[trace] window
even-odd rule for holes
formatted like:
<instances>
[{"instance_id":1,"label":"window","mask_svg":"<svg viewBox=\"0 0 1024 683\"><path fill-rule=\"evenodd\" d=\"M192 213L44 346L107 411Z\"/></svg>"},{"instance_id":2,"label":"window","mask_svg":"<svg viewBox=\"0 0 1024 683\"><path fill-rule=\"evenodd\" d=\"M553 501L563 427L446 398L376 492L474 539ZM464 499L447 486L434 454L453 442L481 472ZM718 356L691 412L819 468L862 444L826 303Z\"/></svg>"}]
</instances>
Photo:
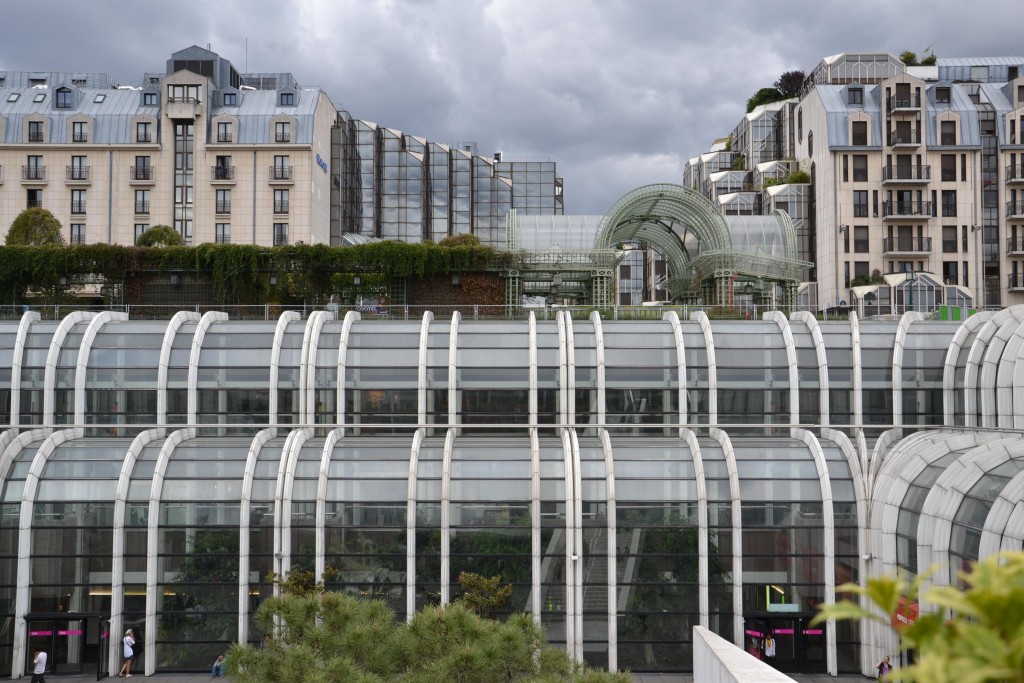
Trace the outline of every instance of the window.
<instances>
[{"instance_id":1,"label":"window","mask_svg":"<svg viewBox=\"0 0 1024 683\"><path fill-rule=\"evenodd\" d=\"M153 178L152 169L150 165L150 157L148 156L140 155L135 157L135 164L132 168L132 174L131 176L133 180L152 180Z\"/></svg>"},{"instance_id":2,"label":"window","mask_svg":"<svg viewBox=\"0 0 1024 683\"><path fill-rule=\"evenodd\" d=\"M150 190L135 190L135 214L150 214Z\"/></svg>"},{"instance_id":3,"label":"window","mask_svg":"<svg viewBox=\"0 0 1024 683\"><path fill-rule=\"evenodd\" d=\"M952 154L943 154L941 157L941 181L956 181L956 155Z\"/></svg>"},{"instance_id":4,"label":"window","mask_svg":"<svg viewBox=\"0 0 1024 683\"><path fill-rule=\"evenodd\" d=\"M169 101L175 102L199 103L200 86L196 85L187 85L173 84L168 86L168 91Z\"/></svg>"},{"instance_id":5,"label":"window","mask_svg":"<svg viewBox=\"0 0 1024 683\"><path fill-rule=\"evenodd\" d=\"M28 126L28 130L29 142L43 142L44 138L44 123L40 121L29 121Z\"/></svg>"},{"instance_id":6,"label":"window","mask_svg":"<svg viewBox=\"0 0 1024 683\"><path fill-rule=\"evenodd\" d=\"M96 95L93 101L94 103L99 104L103 103L105 101L106 95L102 94L97 94L99 95Z\"/></svg>"},{"instance_id":7,"label":"window","mask_svg":"<svg viewBox=\"0 0 1024 683\"><path fill-rule=\"evenodd\" d=\"M277 122L275 125L275 142L290 142L290 126L288 122Z\"/></svg>"},{"instance_id":8,"label":"window","mask_svg":"<svg viewBox=\"0 0 1024 683\"><path fill-rule=\"evenodd\" d=\"M43 206L42 191L41 189L27 189L27 208L38 208Z\"/></svg>"},{"instance_id":9,"label":"window","mask_svg":"<svg viewBox=\"0 0 1024 683\"><path fill-rule=\"evenodd\" d=\"M271 178L274 180L291 180L290 160L288 155L275 155L274 160L274 164L271 169Z\"/></svg>"},{"instance_id":10,"label":"window","mask_svg":"<svg viewBox=\"0 0 1024 683\"><path fill-rule=\"evenodd\" d=\"M959 284L957 274L958 276L958 263L955 261L951 261L947 262L943 262L943 282L948 285L954 285Z\"/></svg>"},{"instance_id":11,"label":"window","mask_svg":"<svg viewBox=\"0 0 1024 683\"><path fill-rule=\"evenodd\" d=\"M28 155L27 162L24 168L24 180L45 180L46 176L45 172L46 168L43 164L41 155Z\"/></svg>"},{"instance_id":12,"label":"window","mask_svg":"<svg viewBox=\"0 0 1024 683\"><path fill-rule=\"evenodd\" d=\"M70 226L70 244L85 244L85 224L81 223L72 223Z\"/></svg>"},{"instance_id":13,"label":"window","mask_svg":"<svg viewBox=\"0 0 1024 683\"><path fill-rule=\"evenodd\" d=\"M956 190L943 190L941 196L941 209L943 217L955 217L957 214L957 205Z\"/></svg>"},{"instance_id":14,"label":"window","mask_svg":"<svg viewBox=\"0 0 1024 683\"><path fill-rule=\"evenodd\" d=\"M10 94L7 99L7 102L15 102L19 99L20 95L21 94L16 92Z\"/></svg>"},{"instance_id":15,"label":"window","mask_svg":"<svg viewBox=\"0 0 1024 683\"><path fill-rule=\"evenodd\" d=\"M868 159L867 155L853 155L852 161L853 171L853 178L854 182L864 182L868 181Z\"/></svg>"},{"instance_id":16,"label":"window","mask_svg":"<svg viewBox=\"0 0 1024 683\"><path fill-rule=\"evenodd\" d=\"M853 208L855 217L868 217L868 192L864 190L853 191Z\"/></svg>"},{"instance_id":17,"label":"window","mask_svg":"<svg viewBox=\"0 0 1024 683\"><path fill-rule=\"evenodd\" d=\"M136 132L137 142L144 143L148 143L152 142L152 124L149 122L138 122L136 126Z\"/></svg>"},{"instance_id":18,"label":"window","mask_svg":"<svg viewBox=\"0 0 1024 683\"><path fill-rule=\"evenodd\" d=\"M83 189L71 190L71 214L84 214L86 211L86 190Z\"/></svg>"},{"instance_id":19,"label":"window","mask_svg":"<svg viewBox=\"0 0 1024 683\"><path fill-rule=\"evenodd\" d=\"M146 92L142 94L142 106L157 106L157 94L153 92Z\"/></svg>"},{"instance_id":20,"label":"window","mask_svg":"<svg viewBox=\"0 0 1024 683\"><path fill-rule=\"evenodd\" d=\"M849 88L848 93L848 105L863 105L863 89L859 88Z\"/></svg>"},{"instance_id":21,"label":"window","mask_svg":"<svg viewBox=\"0 0 1024 683\"><path fill-rule=\"evenodd\" d=\"M73 134L73 142L88 142L88 124L85 122L72 122Z\"/></svg>"},{"instance_id":22,"label":"window","mask_svg":"<svg viewBox=\"0 0 1024 683\"><path fill-rule=\"evenodd\" d=\"M935 99L936 103L943 104L950 104L950 96L951 92L949 87L937 87L935 90Z\"/></svg>"},{"instance_id":23,"label":"window","mask_svg":"<svg viewBox=\"0 0 1024 683\"><path fill-rule=\"evenodd\" d=\"M149 224L145 223L134 223L135 243L137 244L139 239L144 232L149 229Z\"/></svg>"},{"instance_id":24,"label":"window","mask_svg":"<svg viewBox=\"0 0 1024 683\"><path fill-rule=\"evenodd\" d=\"M289 190L285 189L274 189L274 214L287 214L289 211Z\"/></svg>"},{"instance_id":25,"label":"window","mask_svg":"<svg viewBox=\"0 0 1024 683\"><path fill-rule=\"evenodd\" d=\"M870 251L869 238L869 226L854 226L854 253L867 253Z\"/></svg>"},{"instance_id":26,"label":"window","mask_svg":"<svg viewBox=\"0 0 1024 683\"><path fill-rule=\"evenodd\" d=\"M288 244L288 223L273 223L274 235L274 246L282 246Z\"/></svg>"},{"instance_id":27,"label":"window","mask_svg":"<svg viewBox=\"0 0 1024 683\"><path fill-rule=\"evenodd\" d=\"M803 134L803 128L802 109L798 109L797 114L797 130L798 142L802 142Z\"/></svg>"},{"instance_id":28,"label":"window","mask_svg":"<svg viewBox=\"0 0 1024 683\"><path fill-rule=\"evenodd\" d=\"M870 278L870 263L867 261L854 261L854 277L862 280Z\"/></svg>"},{"instance_id":29,"label":"window","mask_svg":"<svg viewBox=\"0 0 1024 683\"><path fill-rule=\"evenodd\" d=\"M807 141L808 155L809 157L813 157L813 131L809 131L807 136L808 142Z\"/></svg>"},{"instance_id":30,"label":"window","mask_svg":"<svg viewBox=\"0 0 1024 683\"><path fill-rule=\"evenodd\" d=\"M215 223L215 243L224 244L230 243L230 223Z\"/></svg>"},{"instance_id":31,"label":"window","mask_svg":"<svg viewBox=\"0 0 1024 683\"><path fill-rule=\"evenodd\" d=\"M956 121L941 121L940 145L957 145L956 134Z\"/></svg>"},{"instance_id":32,"label":"window","mask_svg":"<svg viewBox=\"0 0 1024 683\"><path fill-rule=\"evenodd\" d=\"M288 92L281 92L280 95L280 106L294 106L295 103L294 98L295 98L294 93Z\"/></svg>"},{"instance_id":33,"label":"window","mask_svg":"<svg viewBox=\"0 0 1024 683\"><path fill-rule=\"evenodd\" d=\"M71 157L71 164L68 168L67 180L87 180L89 176L89 169L87 157L75 155Z\"/></svg>"},{"instance_id":34,"label":"window","mask_svg":"<svg viewBox=\"0 0 1024 683\"><path fill-rule=\"evenodd\" d=\"M213 180L232 180L234 175L233 170L232 159L230 155L218 155L215 162Z\"/></svg>"},{"instance_id":35,"label":"window","mask_svg":"<svg viewBox=\"0 0 1024 683\"><path fill-rule=\"evenodd\" d=\"M943 226L942 231L942 249L943 253L957 253L957 230L956 226Z\"/></svg>"},{"instance_id":36,"label":"window","mask_svg":"<svg viewBox=\"0 0 1024 683\"><path fill-rule=\"evenodd\" d=\"M217 127L217 142L221 143L230 142L232 141L232 137L231 122L218 122Z\"/></svg>"},{"instance_id":37,"label":"window","mask_svg":"<svg viewBox=\"0 0 1024 683\"><path fill-rule=\"evenodd\" d=\"M223 98L223 106L237 106L237 93L224 93Z\"/></svg>"},{"instance_id":38,"label":"window","mask_svg":"<svg viewBox=\"0 0 1024 683\"><path fill-rule=\"evenodd\" d=\"M854 121L851 125L851 144L857 146L866 146L868 143L867 126L867 122L863 121Z\"/></svg>"},{"instance_id":39,"label":"window","mask_svg":"<svg viewBox=\"0 0 1024 683\"><path fill-rule=\"evenodd\" d=\"M73 100L71 90L64 88L57 90L55 96L55 105L57 109L71 109L73 105Z\"/></svg>"},{"instance_id":40,"label":"window","mask_svg":"<svg viewBox=\"0 0 1024 683\"><path fill-rule=\"evenodd\" d=\"M216 204L215 211L219 214L231 213L231 189L218 189L216 192Z\"/></svg>"},{"instance_id":41,"label":"window","mask_svg":"<svg viewBox=\"0 0 1024 683\"><path fill-rule=\"evenodd\" d=\"M36 103L40 103L44 101L46 96L45 93L37 93L33 98L33 102Z\"/></svg>"}]
</instances>

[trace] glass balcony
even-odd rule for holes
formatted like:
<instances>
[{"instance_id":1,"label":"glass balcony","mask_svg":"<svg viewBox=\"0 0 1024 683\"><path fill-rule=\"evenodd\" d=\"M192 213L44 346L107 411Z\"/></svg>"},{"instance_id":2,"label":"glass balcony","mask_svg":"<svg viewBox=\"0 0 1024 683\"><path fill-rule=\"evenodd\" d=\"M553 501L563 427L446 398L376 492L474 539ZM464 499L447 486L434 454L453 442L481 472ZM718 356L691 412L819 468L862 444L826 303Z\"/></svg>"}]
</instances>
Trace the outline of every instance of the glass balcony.
<instances>
[{"instance_id":1,"label":"glass balcony","mask_svg":"<svg viewBox=\"0 0 1024 683\"><path fill-rule=\"evenodd\" d=\"M932 250L932 237L896 236L894 237L888 237L883 239L883 253L888 254L930 254Z\"/></svg>"}]
</instances>

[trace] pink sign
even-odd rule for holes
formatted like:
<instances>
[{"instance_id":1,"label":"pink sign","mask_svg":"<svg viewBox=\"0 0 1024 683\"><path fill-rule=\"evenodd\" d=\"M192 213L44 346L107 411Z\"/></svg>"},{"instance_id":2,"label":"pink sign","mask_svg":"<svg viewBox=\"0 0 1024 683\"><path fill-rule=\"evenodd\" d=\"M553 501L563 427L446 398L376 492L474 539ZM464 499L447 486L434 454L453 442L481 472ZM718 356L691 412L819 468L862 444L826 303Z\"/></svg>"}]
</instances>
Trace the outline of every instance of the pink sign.
<instances>
[{"instance_id":1,"label":"pink sign","mask_svg":"<svg viewBox=\"0 0 1024 683\"><path fill-rule=\"evenodd\" d=\"M79 636L83 634L83 629L70 629L68 630L58 630L58 636Z\"/></svg>"},{"instance_id":2,"label":"pink sign","mask_svg":"<svg viewBox=\"0 0 1024 683\"><path fill-rule=\"evenodd\" d=\"M52 631L48 630L44 631L30 631L29 634L30 637L41 636L48 636L52 635Z\"/></svg>"}]
</instances>

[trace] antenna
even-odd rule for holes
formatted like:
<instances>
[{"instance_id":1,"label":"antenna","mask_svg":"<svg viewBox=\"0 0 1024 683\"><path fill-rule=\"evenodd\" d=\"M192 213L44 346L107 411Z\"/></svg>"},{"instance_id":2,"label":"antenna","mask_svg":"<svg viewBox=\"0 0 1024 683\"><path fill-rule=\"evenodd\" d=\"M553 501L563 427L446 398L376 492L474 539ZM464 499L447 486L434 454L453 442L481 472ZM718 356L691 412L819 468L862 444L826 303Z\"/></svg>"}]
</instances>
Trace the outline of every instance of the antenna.
<instances>
[{"instance_id":1,"label":"antenna","mask_svg":"<svg viewBox=\"0 0 1024 683\"><path fill-rule=\"evenodd\" d=\"M248 73L248 68L247 61L248 57L247 44L247 35L245 38L245 72Z\"/></svg>"}]
</instances>

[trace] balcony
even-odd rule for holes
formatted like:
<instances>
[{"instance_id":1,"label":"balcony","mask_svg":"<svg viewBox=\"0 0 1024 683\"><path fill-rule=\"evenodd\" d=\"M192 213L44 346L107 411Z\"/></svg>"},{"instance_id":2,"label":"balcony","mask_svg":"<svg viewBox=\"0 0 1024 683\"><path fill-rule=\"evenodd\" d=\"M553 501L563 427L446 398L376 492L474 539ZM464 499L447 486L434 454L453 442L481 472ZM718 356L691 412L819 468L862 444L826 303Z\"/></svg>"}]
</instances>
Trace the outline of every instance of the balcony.
<instances>
[{"instance_id":1,"label":"balcony","mask_svg":"<svg viewBox=\"0 0 1024 683\"><path fill-rule=\"evenodd\" d=\"M73 183L78 184L90 182L90 166L66 166L66 181L69 183Z\"/></svg>"},{"instance_id":2,"label":"balcony","mask_svg":"<svg viewBox=\"0 0 1024 683\"><path fill-rule=\"evenodd\" d=\"M4 183L3 182L3 168L4 167L0 166L0 184Z\"/></svg>"},{"instance_id":3,"label":"balcony","mask_svg":"<svg viewBox=\"0 0 1024 683\"><path fill-rule=\"evenodd\" d=\"M46 166L22 166L21 175L22 182L39 183L46 183Z\"/></svg>"},{"instance_id":4,"label":"balcony","mask_svg":"<svg viewBox=\"0 0 1024 683\"><path fill-rule=\"evenodd\" d=\"M1008 290L1017 292L1024 291L1024 273L1019 272L1015 273L1009 273L1007 276L1008 286Z\"/></svg>"},{"instance_id":5,"label":"balcony","mask_svg":"<svg viewBox=\"0 0 1024 683\"><path fill-rule=\"evenodd\" d=\"M76 143L83 143L88 142L88 134L84 132L77 132L72 135L72 141Z\"/></svg>"},{"instance_id":6,"label":"balcony","mask_svg":"<svg viewBox=\"0 0 1024 683\"><path fill-rule=\"evenodd\" d=\"M71 214L86 214L86 201L71 201Z\"/></svg>"},{"instance_id":7,"label":"balcony","mask_svg":"<svg viewBox=\"0 0 1024 683\"><path fill-rule=\"evenodd\" d=\"M896 237L888 237L883 239L883 253L889 255L897 255L901 254L912 255L926 255L932 253L932 237L925 237L898 236Z\"/></svg>"},{"instance_id":8,"label":"balcony","mask_svg":"<svg viewBox=\"0 0 1024 683\"><path fill-rule=\"evenodd\" d=\"M29 131L28 138L28 142L40 142L40 143L44 141L44 136L43 131L37 130L35 131Z\"/></svg>"},{"instance_id":9,"label":"balcony","mask_svg":"<svg viewBox=\"0 0 1024 683\"><path fill-rule=\"evenodd\" d=\"M152 143L152 134L148 132L140 132L137 136L137 143Z\"/></svg>"},{"instance_id":10,"label":"balcony","mask_svg":"<svg viewBox=\"0 0 1024 683\"><path fill-rule=\"evenodd\" d=\"M1012 219L1024 219L1024 201L1010 201L1006 203L1006 217Z\"/></svg>"},{"instance_id":11,"label":"balcony","mask_svg":"<svg viewBox=\"0 0 1024 683\"><path fill-rule=\"evenodd\" d=\"M291 137L290 132L284 131L278 131L275 135L275 142L280 143L288 143L291 141Z\"/></svg>"},{"instance_id":12,"label":"balcony","mask_svg":"<svg viewBox=\"0 0 1024 683\"><path fill-rule=\"evenodd\" d=\"M274 214L289 214L289 201L274 201Z\"/></svg>"},{"instance_id":13,"label":"balcony","mask_svg":"<svg viewBox=\"0 0 1024 683\"><path fill-rule=\"evenodd\" d=\"M933 203L930 201L895 201L897 202L884 201L882 204L882 211L883 219L888 220L926 220L932 217L933 209Z\"/></svg>"},{"instance_id":14,"label":"balcony","mask_svg":"<svg viewBox=\"0 0 1024 683\"><path fill-rule=\"evenodd\" d=\"M930 182L931 178L931 165L915 165L911 166L891 165L885 165L882 170L882 180L883 184L926 184Z\"/></svg>"},{"instance_id":15,"label":"balcony","mask_svg":"<svg viewBox=\"0 0 1024 683\"><path fill-rule=\"evenodd\" d=\"M217 201L215 208L215 213L220 214L231 214L231 201Z\"/></svg>"},{"instance_id":16,"label":"balcony","mask_svg":"<svg viewBox=\"0 0 1024 683\"><path fill-rule=\"evenodd\" d=\"M914 129L912 130L895 130L889 133L889 145L893 147L918 147L921 143L920 129Z\"/></svg>"},{"instance_id":17,"label":"balcony","mask_svg":"<svg viewBox=\"0 0 1024 683\"><path fill-rule=\"evenodd\" d=\"M1019 184L1024 183L1024 163L1008 165L1005 169L1005 182L1008 184Z\"/></svg>"},{"instance_id":18,"label":"balcony","mask_svg":"<svg viewBox=\"0 0 1024 683\"><path fill-rule=\"evenodd\" d=\"M887 101L887 112L894 113L904 111L910 112L920 110L921 106L921 99L919 94L902 94L889 97Z\"/></svg>"},{"instance_id":19,"label":"balcony","mask_svg":"<svg viewBox=\"0 0 1024 683\"><path fill-rule=\"evenodd\" d=\"M211 167L211 182L226 182L233 183L235 180L235 170L234 166L218 165Z\"/></svg>"},{"instance_id":20,"label":"balcony","mask_svg":"<svg viewBox=\"0 0 1024 683\"><path fill-rule=\"evenodd\" d=\"M36 199L28 199L27 202L27 208L42 208L43 204L42 200Z\"/></svg>"},{"instance_id":21,"label":"balcony","mask_svg":"<svg viewBox=\"0 0 1024 683\"><path fill-rule=\"evenodd\" d=\"M1006 251L1007 255L1020 255L1024 254L1024 234L1015 237L1013 236L1006 238Z\"/></svg>"},{"instance_id":22,"label":"balcony","mask_svg":"<svg viewBox=\"0 0 1024 683\"><path fill-rule=\"evenodd\" d=\"M288 239L287 234L275 233L274 238L273 246L286 246L288 243Z\"/></svg>"},{"instance_id":23,"label":"balcony","mask_svg":"<svg viewBox=\"0 0 1024 683\"><path fill-rule=\"evenodd\" d=\"M136 201L135 204L135 214L150 214L150 202L146 201Z\"/></svg>"},{"instance_id":24,"label":"balcony","mask_svg":"<svg viewBox=\"0 0 1024 683\"><path fill-rule=\"evenodd\" d=\"M289 166L281 166L275 165L269 167L269 179L271 183L279 184L278 183L288 184L292 183L292 168Z\"/></svg>"},{"instance_id":25,"label":"balcony","mask_svg":"<svg viewBox=\"0 0 1024 683\"><path fill-rule=\"evenodd\" d=\"M171 119L194 119L202 113L202 104L198 99L190 97L170 97L168 99L164 114Z\"/></svg>"},{"instance_id":26,"label":"balcony","mask_svg":"<svg viewBox=\"0 0 1024 683\"><path fill-rule=\"evenodd\" d=\"M232 143L232 132L218 132L217 137L217 143Z\"/></svg>"},{"instance_id":27,"label":"balcony","mask_svg":"<svg viewBox=\"0 0 1024 683\"><path fill-rule=\"evenodd\" d=\"M226 234L217 234L214 241L218 244L230 244L230 235Z\"/></svg>"},{"instance_id":28,"label":"balcony","mask_svg":"<svg viewBox=\"0 0 1024 683\"><path fill-rule=\"evenodd\" d=\"M153 168L149 166L132 166L130 169L130 182L133 184L152 184L154 181L154 177Z\"/></svg>"}]
</instances>

